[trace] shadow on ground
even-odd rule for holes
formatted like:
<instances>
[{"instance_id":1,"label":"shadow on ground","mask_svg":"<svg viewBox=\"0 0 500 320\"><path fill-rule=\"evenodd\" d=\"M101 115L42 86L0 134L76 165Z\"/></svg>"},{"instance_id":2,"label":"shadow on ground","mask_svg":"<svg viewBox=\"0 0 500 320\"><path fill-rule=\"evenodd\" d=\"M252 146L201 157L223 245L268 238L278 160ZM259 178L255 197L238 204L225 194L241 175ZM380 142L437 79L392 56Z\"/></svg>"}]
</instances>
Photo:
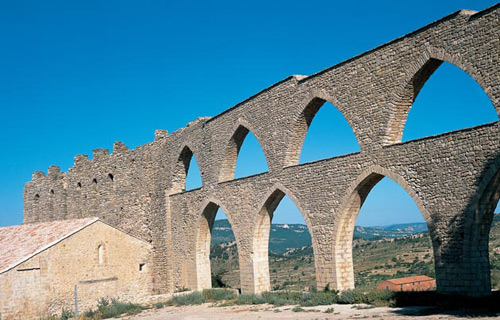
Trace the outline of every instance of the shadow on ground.
<instances>
[{"instance_id":1,"label":"shadow on ground","mask_svg":"<svg viewBox=\"0 0 500 320\"><path fill-rule=\"evenodd\" d=\"M458 317L500 317L500 291L492 292L492 296L477 298L440 294L432 292L400 292L395 295L395 306L401 308L392 312L396 314L416 317L440 314Z\"/></svg>"}]
</instances>

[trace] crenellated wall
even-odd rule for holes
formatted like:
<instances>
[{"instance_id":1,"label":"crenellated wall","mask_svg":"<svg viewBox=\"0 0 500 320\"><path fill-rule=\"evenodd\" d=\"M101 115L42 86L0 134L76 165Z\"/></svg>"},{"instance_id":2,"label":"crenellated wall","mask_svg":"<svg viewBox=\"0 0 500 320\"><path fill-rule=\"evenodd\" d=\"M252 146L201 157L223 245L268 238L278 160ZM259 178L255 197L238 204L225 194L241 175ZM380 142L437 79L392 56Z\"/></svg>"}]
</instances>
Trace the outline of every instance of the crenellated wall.
<instances>
[{"instance_id":1,"label":"crenellated wall","mask_svg":"<svg viewBox=\"0 0 500 320\"><path fill-rule=\"evenodd\" d=\"M398 182L415 200L428 224L434 248L438 291L471 295L484 295L490 292L488 249L488 233L494 207L500 196L500 126L499 122L407 142L400 142L408 113L423 84L442 62L452 63L474 78L485 91L500 117L500 9L497 5L480 12L462 10L395 40L310 76L292 76L264 90L213 118L200 118L171 134L161 130L156 132L154 141L131 151L118 141L109 155L106 149L94 149L92 161L82 155L76 156L74 166L65 173L51 166L47 174L36 171L24 190L24 222L95 216L154 244L155 291L164 292L184 287L199 289L210 287L207 245L210 241L210 230L217 207L221 205L232 225L238 245L242 290L246 292L261 292L270 288L267 255L268 229L274 210L285 193L293 200L303 215L312 236L318 287L329 285L340 290L354 287L352 259L352 234L356 217L364 200L373 186L385 176ZM344 116L352 128L361 148L361 152L299 165L300 150L311 121L326 100L331 102ZM255 135L265 154L270 172L234 180L234 170L239 149L249 130ZM199 189L184 192L186 173L193 153L198 162L204 185Z\"/></svg>"}]
</instances>

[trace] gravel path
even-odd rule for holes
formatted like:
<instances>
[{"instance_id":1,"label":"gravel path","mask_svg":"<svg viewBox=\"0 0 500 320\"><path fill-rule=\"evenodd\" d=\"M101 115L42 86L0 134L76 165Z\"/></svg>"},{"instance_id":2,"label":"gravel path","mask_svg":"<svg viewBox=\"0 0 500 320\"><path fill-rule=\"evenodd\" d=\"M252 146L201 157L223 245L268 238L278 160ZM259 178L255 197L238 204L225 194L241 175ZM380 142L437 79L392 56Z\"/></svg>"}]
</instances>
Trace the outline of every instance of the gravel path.
<instances>
[{"instance_id":1,"label":"gravel path","mask_svg":"<svg viewBox=\"0 0 500 320\"><path fill-rule=\"evenodd\" d=\"M138 315L123 317L122 320L149 320L182 319L196 320L201 319L219 320L244 319L310 319L314 320L333 319L374 319L381 320L385 319L394 320L404 319L408 320L417 318L419 320L430 319L437 320L462 319L467 316L467 312L463 311L458 314L453 315L447 314L437 314L427 315L431 309L420 307L398 308L365 308L368 306L358 305L339 305L308 307L304 307L302 312L292 312L293 306L275 307L267 305L254 306L256 305L223 307L214 307L213 304L208 303L203 305L193 306L171 307L166 307L162 309L154 309L145 311ZM496 316L484 317L474 317L475 320L486 319L500 319L500 314ZM334 308L333 313L325 313L330 308Z\"/></svg>"}]
</instances>

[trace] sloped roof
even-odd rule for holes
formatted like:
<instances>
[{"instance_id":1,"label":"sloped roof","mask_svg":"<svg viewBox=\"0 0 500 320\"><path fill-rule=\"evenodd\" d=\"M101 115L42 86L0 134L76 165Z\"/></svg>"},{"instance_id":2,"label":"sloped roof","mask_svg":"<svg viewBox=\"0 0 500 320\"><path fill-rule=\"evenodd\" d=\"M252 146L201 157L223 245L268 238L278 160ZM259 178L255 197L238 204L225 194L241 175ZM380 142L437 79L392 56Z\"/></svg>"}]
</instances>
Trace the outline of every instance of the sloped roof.
<instances>
[{"instance_id":1,"label":"sloped roof","mask_svg":"<svg viewBox=\"0 0 500 320\"><path fill-rule=\"evenodd\" d=\"M397 285L402 284L410 283L414 282L425 281L429 281L434 280L433 278L423 275L419 275L421 276L416 276L401 278L385 280L387 281Z\"/></svg>"},{"instance_id":2,"label":"sloped roof","mask_svg":"<svg viewBox=\"0 0 500 320\"><path fill-rule=\"evenodd\" d=\"M93 218L74 219L39 223L27 224L5 227L0 227L0 274L9 270L21 263L27 260L36 254L61 241L98 220L98 218L92 217Z\"/></svg>"}]
</instances>

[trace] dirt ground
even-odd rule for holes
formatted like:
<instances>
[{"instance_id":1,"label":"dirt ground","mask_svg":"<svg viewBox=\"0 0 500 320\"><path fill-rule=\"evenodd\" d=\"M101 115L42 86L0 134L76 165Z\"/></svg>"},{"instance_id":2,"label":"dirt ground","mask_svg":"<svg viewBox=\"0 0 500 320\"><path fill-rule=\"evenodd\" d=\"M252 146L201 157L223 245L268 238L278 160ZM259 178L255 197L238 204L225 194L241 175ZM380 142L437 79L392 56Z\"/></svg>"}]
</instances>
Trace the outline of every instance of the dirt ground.
<instances>
[{"instance_id":1,"label":"dirt ground","mask_svg":"<svg viewBox=\"0 0 500 320\"><path fill-rule=\"evenodd\" d=\"M423 307L391 308L384 307L378 308L374 308L363 305L339 305L308 307L303 307L301 312L293 312L294 306L275 307L267 305L258 305L222 307L214 307L213 304L208 303L201 305L193 306L171 307L166 307L162 309L154 309L145 311L138 315L124 317L120 320L149 320L182 319L196 320L201 319L220 320L239 319L309 319L313 320L334 319L374 319L381 320L386 319L390 320L411 319L416 319L420 320L429 319L438 319L442 320L467 318L472 317L477 320L484 319L500 319L500 314L484 316L486 315L470 315L467 311L463 311L450 313L440 313L434 314L432 309Z\"/></svg>"}]
</instances>

